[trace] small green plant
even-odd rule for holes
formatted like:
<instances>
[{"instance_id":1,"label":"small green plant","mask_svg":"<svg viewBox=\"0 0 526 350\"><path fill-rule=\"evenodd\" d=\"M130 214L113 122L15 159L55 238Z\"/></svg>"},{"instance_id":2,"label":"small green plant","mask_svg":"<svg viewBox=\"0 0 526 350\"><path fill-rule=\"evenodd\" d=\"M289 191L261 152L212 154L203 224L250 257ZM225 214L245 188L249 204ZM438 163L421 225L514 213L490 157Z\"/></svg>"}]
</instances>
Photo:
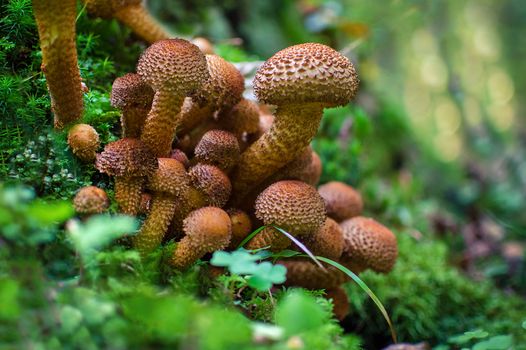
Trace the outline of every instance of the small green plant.
<instances>
[{"instance_id":1,"label":"small green plant","mask_svg":"<svg viewBox=\"0 0 526 350\"><path fill-rule=\"evenodd\" d=\"M466 349L477 350L506 350L514 348L513 339L511 335L502 335L492 336L487 332L481 329L477 329L472 331L467 331L460 335L449 337L448 340L449 345L440 345L434 348L434 350Z\"/></svg>"}]
</instances>

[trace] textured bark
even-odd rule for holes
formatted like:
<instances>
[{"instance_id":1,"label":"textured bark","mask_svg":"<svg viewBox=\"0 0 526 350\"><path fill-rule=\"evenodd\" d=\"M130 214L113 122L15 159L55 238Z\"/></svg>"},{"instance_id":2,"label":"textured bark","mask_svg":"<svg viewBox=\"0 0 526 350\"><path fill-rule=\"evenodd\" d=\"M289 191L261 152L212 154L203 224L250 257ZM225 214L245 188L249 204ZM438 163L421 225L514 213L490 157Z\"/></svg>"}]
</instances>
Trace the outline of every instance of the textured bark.
<instances>
[{"instance_id":1,"label":"textured bark","mask_svg":"<svg viewBox=\"0 0 526 350\"><path fill-rule=\"evenodd\" d=\"M127 6L117 11L114 15L114 17L127 26L138 36L149 43L153 43L159 40L166 39L170 37L169 33L165 31L162 27L149 13L143 6L141 3L137 5Z\"/></svg>"},{"instance_id":2,"label":"textured bark","mask_svg":"<svg viewBox=\"0 0 526 350\"><path fill-rule=\"evenodd\" d=\"M322 104L304 104L300 105L293 105L279 106L275 114L275 120L269 131L264 134L243 153L237 166L232 175L233 195L232 203L236 205L247 195L250 190L262 182L276 171L301 154L316 134L322 117L323 109Z\"/></svg>"},{"instance_id":3,"label":"textured bark","mask_svg":"<svg viewBox=\"0 0 526 350\"><path fill-rule=\"evenodd\" d=\"M54 127L61 130L65 125L81 118L83 110L83 100L80 73L77 60L75 24L76 18L76 0L70 0L58 1L54 0L33 0L33 9L37 24L42 52L42 69L44 73L51 98L51 104L54 115Z\"/></svg>"},{"instance_id":4,"label":"textured bark","mask_svg":"<svg viewBox=\"0 0 526 350\"><path fill-rule=\"evenodd\" d=\"M143 225L140 231L133 239L134 245L141 254L145 255L151 252L160 246L165 235L177 205L177 199L171 196L164 196L161 194L155 194L152 200L150 212Z\"/></svg>"},{"instance_id":5,"label":"textured bark","mask_svg":"<svg viewBox=\"0 0 526 350\"><path fill-rule=\"evenodd\" d=\"M144 181L144 177L123 177L115 176L115 197L118 204L119 204L120 212L124 214L134 216L138 214L140 207L142 192Z\"/></svg>"},{"instance_id":6,"label":"textured bark","mask_svg":"<svg viewBox=\"0 0 526 350\"><path fill-rule=\"evenodd\" d=\"M156 157L169 157L176 128L179 123L179 114L183 100L179 95L174 95L168 91L160 90L155 95L151 109L148 115L141 135L141 139L150 149Z\"/></svg>"}]
</instances>

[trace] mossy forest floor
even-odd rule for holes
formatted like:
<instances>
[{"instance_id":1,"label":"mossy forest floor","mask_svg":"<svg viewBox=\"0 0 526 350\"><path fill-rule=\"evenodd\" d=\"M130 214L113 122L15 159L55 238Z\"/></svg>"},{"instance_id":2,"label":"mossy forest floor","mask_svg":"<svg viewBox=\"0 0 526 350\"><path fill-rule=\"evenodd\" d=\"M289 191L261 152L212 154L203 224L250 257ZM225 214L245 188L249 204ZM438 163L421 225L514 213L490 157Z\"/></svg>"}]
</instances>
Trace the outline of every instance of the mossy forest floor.
<instances>
[{"instance_id":1,"label":"mossy forest floor","mask_svg":"<svg viewBox=\"0 0 526 350\"><path fill-rule=\"evenodd\" d=\"M203 261L185 273L175 272L165 267L163 249L144 262L135 251L125 247L118 238L120 233L137 228L137 223L121 217L103 216L87 221L74 220L70 200L81 186L92 184L103 188L112 196L113 182L90 166L79 163L67 147L65 131L54 131L44 76L41 72L38 38L29 0L14 0L0 3L0 349L272 349L379 349L391 343L389 330L380 312L361 288L351 282L346 285L352 312L340 323L332 318L330 302L322 298L323 291L311 292L277 287L270 294L249 287L245 279L234 274L213 278L209 262ZM372 94L374 112L359 105L327 111L318 136L313 144L325 164L321 181L340 180L357 186L363 193L367 213L393 228L398 238L400 256L393 272L385 276L366 271L361 277L380 299L390 315L400 341L414 343L425 341L438 349L526 349L526 303L521 295L525 290L524 274L513 274L511 281L504 272L493 279L459 270L463 243L459 232L470 220L457 216L470 194L456 192L455 184L475 181L464 175L461 164L449 169L454 173L448 185L436 186L431 175L445 166L419 146L402 112ZM94 126L104 144L119 138L119 114L109 103L110 86L115 78L132 71L144 44L115 22L88 19L83 13L77 22L79 63L83 80L90 90L85 95L84 122ZM223 44L217 50L225 59L239 62L258 59L236 47ZM506 269L505 261L497 259L490 267ZM483 201L480 208L494 208L495 202ZM364 83L364 96L370 94Z\"/></svg>"}]
</instances>

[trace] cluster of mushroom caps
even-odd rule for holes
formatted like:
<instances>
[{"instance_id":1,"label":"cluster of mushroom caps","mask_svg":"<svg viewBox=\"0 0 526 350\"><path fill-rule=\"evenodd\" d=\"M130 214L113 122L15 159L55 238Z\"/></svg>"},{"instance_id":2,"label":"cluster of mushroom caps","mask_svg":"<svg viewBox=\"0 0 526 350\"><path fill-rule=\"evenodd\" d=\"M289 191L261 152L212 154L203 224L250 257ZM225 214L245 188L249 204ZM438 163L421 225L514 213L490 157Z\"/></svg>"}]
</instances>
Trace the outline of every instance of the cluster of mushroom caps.
<instances>
[{"instance_id":1,"label":"cluster of mushroom caps","mask_svg":"<svg viewBox=\"0 0 526 350\"><path fill-rule=\"evenodd\" d=\"M132 237L134 246L143 255L147 255L169 239L177 241L169 262L177 269L186 269L207 253L222 249L233 249L258 226L266 225L264 229L246 244L247 249L269 248L274 251L296 247L272 226L278 226L298 238L315 254L338 261L357 273L369 268L379 272L391 271L397 256L396 239L392 232L372 219L360 216L363 206L360 194L350 186L339 182L331 182L316 188L322 169L320 158L309 146L318 129L324 108L346 105L356 93L358 82L356 71L349 60L328 46L310 43L289 47L277 53L264 63L257 72L253 84L259 104L243 98L244 82L240 72L230 63L215 54L203 54L196 45L181 39L159 40L145 50L138 62L137 71L116 79L112 87L111 103L122 111L123 139L107 144L101 153L89 152L76 141L88 139L73 128L70 134L70 145L76 154L89 154L88 161L95 159L96 169L115 178L115 196L121 212L130 215L146 214L146 218L138 234ZM347 280L345 274L330 266L321 268L307 259L295 258L278 262L288 267L286 284L314 289L324 288L336 296L342 294L338 287ZM90 187L80 190L74 203L93 203L79 198L85 193L99 192Z\"/></svg>"}]
</instances>

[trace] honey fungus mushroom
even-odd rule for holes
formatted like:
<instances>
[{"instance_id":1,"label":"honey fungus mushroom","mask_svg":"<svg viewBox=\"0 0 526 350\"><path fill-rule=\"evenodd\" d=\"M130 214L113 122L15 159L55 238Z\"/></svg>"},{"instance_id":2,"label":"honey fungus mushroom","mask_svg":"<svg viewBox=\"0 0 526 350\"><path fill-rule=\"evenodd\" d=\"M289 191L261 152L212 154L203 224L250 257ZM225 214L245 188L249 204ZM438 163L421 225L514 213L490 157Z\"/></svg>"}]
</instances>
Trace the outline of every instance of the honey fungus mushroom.
<instances>
[{"instance_id":1,"label":"honey fungus mushroom","mask_svg":"<svg viewBox=\"0 0 526 350\"><path fill-rule=\"evenodd\" d=\"M209 76L205 57L198 47L183 39L169 39L157 41L153 44L141 55L136 70L143 80L152 87L155 92L151 110L148 115L140 138L151 150L156 157L165 157L169 156L176 128L180 123L180 113L185 97L199 89Z\"/></svg>"},{"instance_id":2,"label":"honey fungus mushroom","mask_svg":"<svg viewBox=\"0 0 526 350\"><path fill-rule=\"evenodd\" d=\"M254 187L300 154L310 142L317 132L323 113L323 109L347 104L355 95L358 85L357 74L351 62L332 48L321 44L309 43L292 46L278 52L263 64L257 72L254 81L254 90L259 102L277 106L274 122L269 130L244 151L232 177L234 192L234 204L240 201Z\"/></svg>"},{"instance_id":3,"label":"honey fungus mushroom","mask_svg":"<svg viewBox=\"0 0 526 350\"><path fill-rule=\"evenodd\" d=\"M149 149L140 140L129 138L124 138L106 145L103 152L97 155L96 160L96 167L99 171L115 177L115 197L120 207L120 211L125 214L131 215L135 215L139 212L144 179L155 171L158 166L157 161Z\"/></svg>"},{"instance_id":4,"label":"honey fungus mushroom","mask_svg":"<svg viewBox=\"0 0 526 350\"><path fill-rule=\"evenodd\" d=\"M255 204L255 216L266 225L275 225L295 236L305 236L314 234L324 223L326 218L323 200L312 186L299 181L285 180L273 184L264 190L257 198ZM249 243L250 249L260 248L269 245L285 245L290 242L282 234L275 230L268 230L255 236ZM275 244L272 241L276 240Z\"/></svg>"},{"instance_id":5,"label":"honey fungus mushroom","mask_svg":"<svg viewBox=\"0 0 526 350\"><path fill-rule=\"evenodd\" d=\"M86 4L87 12L91 15L107 19L115 18L122 23L127 26L138 36L149 43L153 43L159 40L168 39L170 36L154 18L150 14L144 6L142 0L82 0Z\"/></svg>"},{"instance_id":6,"label":"honey fungus mushroom","mask_svg":"<svg viewBox=\"0 0 526 350\"><path fill-rule=\"evenodd\" d=\"M112 106L122 110L121 123L123 137L139 138L147 115L151 108L154 92L151 87L142 80L138 74L133 73L129 73L114 80L112 88L110 101Z\"/></svg>"},{"instance_id":7,"label":"honey fungus mushroom","mask_svg":"<svg viewBox=\"0 0 526 350\"><path fill-rule=\"evenodd\" d=\"M219 130L212 130L205 133L197 145L194 152L196 162L214 165L225 171L229 171L238 161L240 153L239 144L237 138L230 132Z\"/></svg>"},{"instance_id":8,"label":"honey fungus mushroom","mask_svg":"<svg viewBox=\"0 0 526 350\"><path fill-rule=\"evenodd\" d=\"M87 186L80 189L75 196L73 200L73 204L76 212L81 215L86 216L103 213L109 208L110 202L106 192L102 189L95 186Z\"/></svg>"},{"instance_id":9,"label":"honey fungus mushroom","mask_svg":"<svg viewBox=\"0 0 526 350\"><path fill-rule=\"evenodd\" d=\"M222 209L215 207L203 207L190 213L183 223L183 228L185 235L176 246L170 261L171 265L180 270L186 269L200 258L207 253L222 249L228 246L231 238L231 221L229 215Z\"/></svg>"},{"instance_id":10,"label":"honey fungus mushroom","mask_svg":"<svg viewBox=\"0 0 526 350\"><path fill-rule=\"evenodd\" d=\"M341 262L350 268L353 272L357 273L369 268L380 273L387 273L391 271L396 261L398 254L398 250L396 236L387 228L373 219L360 216L346 220L340 224L343 231L344 239L344 251L341 258Z\"/></svg>"},{"instance_id":11,"label":"honey fungus mushroom","mask_svg":"<svg viewBox=\"0 0 526 350\"><path fill-rule=\"evenodd\" d=\"M352 187L342 182L333 181L325 184L319 187L318 191L323 198L325 202L328 216L339 222L360 215L363 209L363 201L359 192Z\"/></svg>"},{"instance_id":12,"label":"honey fungus mushroom","mask_svg":"<svg viewBox=\"0 0 526 350\"><path fill-rule=\"evenodd\" d=\"M96 157L96 152L100 145L99 136L95 129L91 126L87 124L77 124L69 130L68 135L67 142L73 153L76 156L83 162L87 163L91 163L95 161Z\"/></svg>"},{"instance_id":13,"label":"honey fungus mushroom","mask_svg":"<svg viewBox=\"0 0 526 350\"><path fill-rule=\"evenodd\" d=\"M77 61L75 25L77 13L75 0L65 0L61 1L51 0L32 0L33 10L37 25L42 53L42 68L51 98L51 106L54 116L54 124L56 129L61 129L66 125L81 118L83 111L83 99L80 72Z\"/></svg>"}]
</instances>

